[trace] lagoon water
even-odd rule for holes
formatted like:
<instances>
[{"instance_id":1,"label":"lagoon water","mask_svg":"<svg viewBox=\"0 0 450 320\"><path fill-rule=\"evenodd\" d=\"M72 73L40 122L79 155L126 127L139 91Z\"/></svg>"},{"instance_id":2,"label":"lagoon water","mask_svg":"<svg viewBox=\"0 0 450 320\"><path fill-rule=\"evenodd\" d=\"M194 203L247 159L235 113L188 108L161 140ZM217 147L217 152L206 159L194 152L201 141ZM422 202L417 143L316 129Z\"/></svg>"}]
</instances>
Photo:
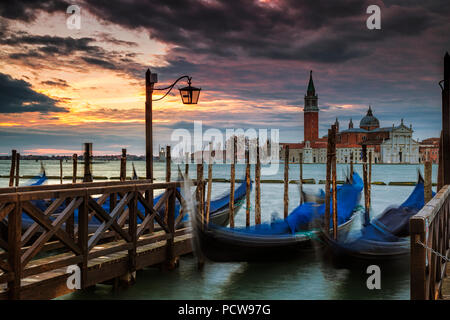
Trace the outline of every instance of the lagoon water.
<instances>
[{"instance_id":1,"label":"lagoon water","mask_svg":"<svg viewBox=\"0 0 450 320\"><path fill-rule=\"evenodd\" d=\"M381 266L381 290L368 290L366 284L367 277L366 270L371 263L364 263L356 265L337 265L330 260L326 251L318 247L293 260L268 263L221 263L207 262L203 270L198 271L195 256L181 257L179 269L169 272L163 272L156 268L148 268L137 273L138 281L134 286L114 292L109 285L97 285L95 290L71 293L59 299L409 299L409 259ZM414 187L407 186L384 186L372 185L372 217L380 214L387 206L399 204L405 200ZM417 169L423 170L423 165L373 165L372 174L372 181L381 181L387 184L391 181L417 181ZM261 188L261 209L263 221L269 221L274 212L281 217L283 213L283 183L262 183ZM120 161L106 161L93 163L93 172L94 176L113 177L119 176ZM303 164L304 179L325 180L325 164ZM21 175L34 175L40 171L40 162L22 160L20 164ZM289 184L289 211L293 210L299 203L299 190L297 184ZM43 162L48 176L59 176L59 161L48 160ZM213 168L213 178L229 178L229 166L216 164ZM165 164L156 162L154 167L156 181L165 181ZM213 183L212 198L228 190L230 184L222 183ZM291 163L289 171L289 180L299 180L299 166ZM0 160L0 175L9 175L10 161ZM349 165L337 164L338 180L343 180ZM283 164L275 175L262 176L262 179L283 180ZM245 225L245 205L236 216L236 225ZM145 176L145 162L136 160L135 165L139 176ZM72 162L64 162L63 175L70 176L72 172ZM236 178L244 177L245 165L237 165ZM303 187L309 190L318 190L325 186L317 184L308 184ZM0 178L0 187L8 186L8 179ZM190 167L190 177L195 178L196 170L195 166ZM176 179L177 165L172 166L172 179ZM433 165L433 183L437 178L437 166ZM362 165L355 165L355 171L362 175ZM362 225L358 216L353 227L358 228ZM127 174L131 176L131 163L127 162ZM78 170L80 176L83 169L80 163ZM59 180L49 180L48 183L59 183ZM25 185L28 179L23 179L20 185ZM254 189L250 197L254 203ZM207 177L207 165L203 176ZM251 211L252 219L254 215L252 206ZM255 170L252 166L252 177ZM70 183L71 179L63 182Z\"/></svg>"}]
</instances>

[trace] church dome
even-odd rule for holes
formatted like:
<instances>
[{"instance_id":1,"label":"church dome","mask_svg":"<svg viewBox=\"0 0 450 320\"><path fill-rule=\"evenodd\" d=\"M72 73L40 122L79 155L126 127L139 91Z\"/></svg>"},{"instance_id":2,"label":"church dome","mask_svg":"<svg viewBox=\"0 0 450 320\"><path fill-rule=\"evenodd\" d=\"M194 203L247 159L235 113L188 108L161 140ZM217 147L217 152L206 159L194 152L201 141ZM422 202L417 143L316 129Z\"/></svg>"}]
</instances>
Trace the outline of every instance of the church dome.
<instances>
[{"instance_id":1,"label":"church dome","mask_svg":"<svg viewBox=\"0 0 450 320\"><path fill-rule=\"evenodd\" d=\"M369 130L380 127L379 126L379 120L375 117L373 115L372 110L370 105L369 108L365 117L362 118L360 122L360 128L363 128Z\"/></svg>"}]
</instances>

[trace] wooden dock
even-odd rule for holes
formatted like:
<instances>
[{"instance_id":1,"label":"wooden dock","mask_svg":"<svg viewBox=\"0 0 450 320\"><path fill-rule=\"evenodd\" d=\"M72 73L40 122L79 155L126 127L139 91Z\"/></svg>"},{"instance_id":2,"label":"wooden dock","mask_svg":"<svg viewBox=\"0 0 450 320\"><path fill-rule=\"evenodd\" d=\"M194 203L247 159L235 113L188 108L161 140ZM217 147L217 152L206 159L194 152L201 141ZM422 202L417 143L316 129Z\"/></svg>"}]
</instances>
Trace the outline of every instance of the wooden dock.
<instances>
[{"instance_id":1,"label":"wooden dock","mask_svg":"<svg viewBox=\"0 0 450 320\"><path fill-rule=\"evenodd\" d=\"M77 290L68 287L67 281L72 272L68 272L68 267L78 266L80 273L81 288L87 288L100 283L133 283L136 279L136 271L149 266L160 266L169 270L176 266L177 257L191 252L191 235L187 228L174 229L183 217L182 212L175 221L175 201L184 202L178 190L180 182L151 183L147 180L137 181L104 182L5 188L0 190L0 220L2 224L0 242L0 299L51 299ZM147 192L160 190L165 193L155 205L143 197ZM33 221L27 230L22 230L23 212ZM90 222L93 217L99 220L93 232ZM109 199L110 208L107 213L102 206ZM165 210L166 220L161 217L157 210ZM44 212L41 205L45 200L47 208ZM59 207L64 209L55 215Z\"/></svg>"}]
</instances>

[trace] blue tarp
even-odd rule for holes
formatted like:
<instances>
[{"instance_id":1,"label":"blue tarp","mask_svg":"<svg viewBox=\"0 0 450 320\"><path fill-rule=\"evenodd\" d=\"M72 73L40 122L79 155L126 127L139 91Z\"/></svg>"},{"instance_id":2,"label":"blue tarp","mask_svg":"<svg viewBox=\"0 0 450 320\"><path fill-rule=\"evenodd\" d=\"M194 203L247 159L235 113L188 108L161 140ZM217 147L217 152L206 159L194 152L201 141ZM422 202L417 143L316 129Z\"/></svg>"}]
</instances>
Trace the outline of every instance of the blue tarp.
<instances>
[{"instance_id":1,"label":"blue tarp","mask_svg":"<svg viewBox=\"0 0 450 320\"><path fill-rule=\"evenodd\" d=\"M239 232L257 235L273 235L294 233L311 229L311 225L314 220L322 221L325 211L325 204L320 204L308 202L300 205L291 212L286 219L277 219L270 223L265 223L249 227L244 227L226 228L231 232ZM342 224L349 220L356 206L359 204L363 187L363 182L359 175L355 172L352 178L352 183L347 183L338 187L337 190L338 225ZM332 225L331 219L332 215L332 205L331 203L330 225Z\"/></svg>"}]
</instances>

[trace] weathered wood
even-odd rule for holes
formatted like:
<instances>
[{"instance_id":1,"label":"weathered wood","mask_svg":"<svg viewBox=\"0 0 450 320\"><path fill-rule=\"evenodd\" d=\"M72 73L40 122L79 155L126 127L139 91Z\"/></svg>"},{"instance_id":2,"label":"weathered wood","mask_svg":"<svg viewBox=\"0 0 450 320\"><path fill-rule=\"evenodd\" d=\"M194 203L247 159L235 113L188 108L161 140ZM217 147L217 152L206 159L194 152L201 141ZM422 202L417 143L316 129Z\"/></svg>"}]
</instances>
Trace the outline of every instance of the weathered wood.
<instances>
[{"instance_id":1,"label":"weathered wood","mask_svg":"<svg viewBox=\"0 0 450 320\"><path fill-rule=\"evenodd\" d=\"M20 199L20 195L19 198L15 206L15 210L9 214L8 225L8 260L11 271L14 275L11 280L7 283L9 294L9 298L15 300L20 299L21 281L22 275L21 252L21 223L22 211Z\"/></svg>"},{"instance_id":2,"label":"weathered wood","mask_svg":"<svg viewBox=\"0 0 450 320\"><path fill-rule=\"evenodd\" d=\"M120 181L125 181L126 179L126 163L127 151L124 147L122 150L122 153L120 161Z\"/></svg>"},{"instance_id":3,"label":"weathered wood","mask_svg":"<svg viewBox=\"0 0 450 320\"><path fill-rule=\"evenodd\" d=\"M443 137L443 131L441 130L440 138L439 143L439 149L438 158L439 156L438 164L438 168L437 187L437 191L441 190L441 189L443 186L443 167L444 169L443 162L443 149L442 145Z\"/></svg>"},{"instance_id":4,"label":"weathered wood","mask_svg":"<svg viewBox=\"0 0 450 320\"><path fill-rule=\"evenodd\" d=\"M289 193L288 195L289 189L289 146L287 145L285 146L284 167L284 196L283 200L284 208L284 218L287 218L289 211L288 212L289 202Z\"/></svg>"},{"instance_id":5,"label":"weathered wood","mask_svg":"<svg viewBox=\"0 0 450 320\"><path fill-rule=\"evenodd\" d=\"M261 224L261 202L260 176L261 173L260 168L260 152L259 141L259 137L257 138L256 153L255 175L255 224L257 225Z\"/></svg>"},{"instance_id":6,"label":"weathered wood","mask_svg":"<svg viewBox=\"0 0 450 320\"><path fill-rule=\"evenodd\" d=\"M301 205L303 202L304 201L303 196L303 154L301 151L299 154L299 183L300 195L300 199L299 204Z\"/></svg>"},{"instance_id":7,"label":"weathered wood","mask_svg":"<svg viewBox=\"0 0 450 320\"><path fill-rule=\"evenodd\" d=\"M332 129L328 129L327 148L327 157L326 172L325 195L325 205L324 226L325 232L329 233L330 225L330 203L331 205L330 196L331 175L332 165Z\"/></svg>"},{"instance_id":8,"label":"weathered wood","mask_svg":"<svg viewBox=\"0 0 450 320\"><path fill-rule=\"evenodd\" d=\"M444 57L444 75L442 95L442 130L443 134L442 143L443 169L443 185L450 185L450 56L447 51Z\"/></svg>"},{"instance_id":9,"label":"weathered wood","mask_svg":"<svg viewBox=\"0 0 450 320\"><path fill-rule=\"evenodd\" d=\"M364 225L368 224L370 220L370 213L368 187L368 180L367 159L367 145L363 144L365 145L362 145L362 151L363 171L364 192L364 202L365 206L364 217Z\"/></svg>"},{"instance_id":10,"label":"weathered wood","mask_svg":"<svg viewBox=\"0 0 450 320\"><path fill-rule=\"evenodd\" d=\"M424 174L425 178L424 185L424 202L425 204L429 202L432 198L432 166L431 161L426 161L424 164Z\"/></svg>"},{"instance_id":11,"label":"weathered wood","mask_svg":"<svg viewBox=\"0 0 450 320\"><path fill-rule=\"evenodd\" d=\"M249 141L247 137L245 140L245 156L246 170L245 174L246 184L246 226L249 227L250 225L250 208L251 204L250 195L251 190L250 189L251 182L250 171L250 158Z\"/></svg>"},{"instance_id":12,"label":"weathered wood","mask_svg":"<svg viewBox=\"0 0 450 320\"><path fill-rule=\"evenodd\" d=\"M72 158L73 162L73 168L72 179L72 183L76 183L77 177L78 156L77 154L73 154Z\"/></svg>"},{"instance_id":13,"label":"weathered wood","mask_svg":"<svg viewBox=\"0 0 450 320\"><path fill-rule=\"evenodd\" d=\"M83 157L84 163L84 173L83 182L91 182L93 181L92 170L92 143L84 143L84 149L85 147L84 154L84 159Z\"/></svg>"},{"instance_id":14,"label":"weathered wood","mask_svg":"<svg viewBox=\"0 0 450 320\"><path fill-rule=\"evenodd\" d=\"M336 138L337 130L336 125L332 125L332 135L331 139L332 143L332 156L331 160L332 166L332 194L333 214L333 218L332 216L333 224L333 239L337 241L338 235L338 222L337 218L338 214L337 209L337 175L336 164L337 160L336 155Z\"/></svg>"},{"instance_id":15,"label":"weathered wood","mask_svg":"<svg viewBox=\"0 0 450 320\"><path fill-rule=\"evenodd\" d=\"M372 167L372 151L369 151L368 164L368 177L367 181L368 195L368 204L369 210L371 207L371 185Z\"/></svg>"},{"instance_id":16,"label":"weathered wood","mask_svg":"<svg viewBox=\"0 0 450 320\"><path fill-rule=\"evenodd\" d=\"M15 174L16 160L16 155L17 151L16 150L12 150L11 161L10 174L9 187L15 186L14 185Z\"/></svg>"},{"instance_id":17,"label":"weathered wood","mask_svg":"<svg viewBox=\"0 0 450 320\"><path fill-rule=\"evenodd\" d=\"M171 148L168 144L168 146L166 146L166 164L165 162L166 171L165 176L166 182L170 182L171 178ZM168 208L169 210L168 202L166 202L165 209L164 218L164 220L167 224L168 214Z\"/></svg>"},{"instance_id":18,"label":"weathered wood","mask_svg":"<svg viewBox=\"0 0 450 320\"><path fill-rule=\"evenodd\" d=\"M63 159L61 159L59 160L60 168L60 184L63 184Z\"/></svg>"},{"instance_id":19,"label":"weathered wood","mask_svg":"<svg viewBox=\"0 0 450 320\"><path fill-rule=\"evenodd\" d=\"M209 224L210 216L211 193L212 191L212 168L213 158L215 154L213 150L212 149L212 142L210 142L209 145L209 151L208 172L208 186L207 193L206 212L206 224Z\"/></svg>"},{"instance_id":20,"label":"weathered wood","mask_svg":"<svg viewBox=\"0 0 450 320\"><path fill-rule=\"evenodd\" d=\"M129 278L133 284L136 280L136 267L137 245L137 192L132 195L132 199L128 203L129 212L128 227L129 239L130 237L129 243L131 246L128 251L128 255L129 263L128 268Z\"/></svg>"},{"instance_id":21,"label":"weathered wood","mask_svg":"<svg viewBox=\"0 0 450 320\"><path fill-rule=\"evenodd\" d=\"M235 135L233 138L233 153L231 165L230 180L230 190L229 211L229 222L230 228L234 228L234 207L235 185L235 167L237 159L237 138Z\"/></svg>"},{"instance_id":22,"label":"weathered wood","mask_svg":"<svg viewBox=\"0 0 450 320\"><path fill-rule=\"evenodd\" d=\"M20 177L19 173L20 169L20 153L17 153L16 156L16 166L15 170L16 168L15 179L15 186L18 187L19 185L19 181Z\"/></svg>"},{"instance_id":23,"label":"weathered wood","mask_svg":"<svg viewBox=\"0 0 450 320\"><path fill-rule=\"evenodd\" d=\"M172 237L168 238L166 244L166 267L170 270L176 268L176 259L174 249L174 245L175 223L175 203L176 199L175 194L175 190L172 189L169 197L168 206L169 207L168 214L168 221L167 223L170 234Z\"/></svg>"},{"instance_id":24,"label":"weathered wood","mask_svg":"<svg viewBox=\"0 0 450 320\"><path fill-rule=\"evenodd\" d=\"M351 151L350 156L350 178L354 177L353 176L353 170L354 172L353 163L353 151Z\"/></svg>"}]
</instances>

